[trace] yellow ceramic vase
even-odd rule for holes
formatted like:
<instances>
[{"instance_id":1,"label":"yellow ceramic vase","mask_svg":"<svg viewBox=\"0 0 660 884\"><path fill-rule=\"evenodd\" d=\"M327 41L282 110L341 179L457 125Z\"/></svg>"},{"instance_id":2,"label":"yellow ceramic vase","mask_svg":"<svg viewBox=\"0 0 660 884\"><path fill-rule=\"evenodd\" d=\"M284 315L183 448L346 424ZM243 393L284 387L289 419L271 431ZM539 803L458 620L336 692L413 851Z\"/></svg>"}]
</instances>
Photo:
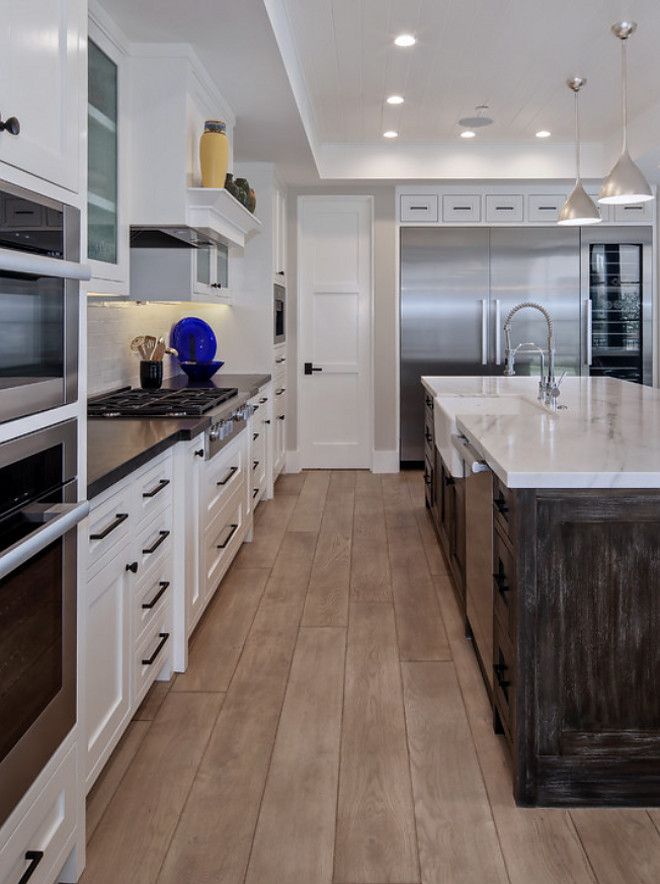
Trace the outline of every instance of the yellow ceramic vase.
<instances>
[{"instance_id":1,"label":"yellow ceramic vase","mask_svg":"<svg viewBox=\"0 0 660 884\"><path fill-rule=\"evenodd\" d=\"M200 160L202 187L215 188L223 188L227 172L229 153L229 142L226 133L226 124L219 120L207 120L205 124L204 131L200 139Z\"/></svg>"}]
</instances>

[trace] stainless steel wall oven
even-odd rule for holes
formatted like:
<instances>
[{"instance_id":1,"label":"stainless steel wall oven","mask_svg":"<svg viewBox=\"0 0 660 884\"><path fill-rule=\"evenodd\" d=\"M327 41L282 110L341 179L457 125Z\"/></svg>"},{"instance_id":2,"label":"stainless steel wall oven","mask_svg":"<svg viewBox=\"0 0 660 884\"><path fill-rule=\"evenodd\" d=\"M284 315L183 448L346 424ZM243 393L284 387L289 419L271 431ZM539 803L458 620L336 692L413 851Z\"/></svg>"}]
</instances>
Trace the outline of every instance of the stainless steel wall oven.
<instances>
[{"instance_id":1,"label":"stainless steel wall oven","mask_svg":"<svg viewBox=\"0 0 660 884\"><path fill-rule=\"evenodd\" d=\"M76 525L88 512L88 503L77 503L77 427L75 419L0 444L0 822L1 826L76 722Z\"/></svg>"},{"instance_id":2,"label":"stainless steel wall oven","mask_svg":"<svg viewBox=\"0 0 660 884\"><path fill-rule=\"evenodd\" d=\"M0 422L57 407L76 400L78 385L78 345L79 281L89 278L89 268L80 264L80 214L77 209L4 183L0 183L0 359Z\"/></svg>"},{"instance_id":3,"label":"stainless steel wall oven","mask_svg":"<svg viewBox=\"0 0 660 884\"><path fill-rule=\"evenodd\" d=\"M274 344L284 343L286 339L286 292L283 285L276 283L274 285Z\"/></svg>"}]
</instances>

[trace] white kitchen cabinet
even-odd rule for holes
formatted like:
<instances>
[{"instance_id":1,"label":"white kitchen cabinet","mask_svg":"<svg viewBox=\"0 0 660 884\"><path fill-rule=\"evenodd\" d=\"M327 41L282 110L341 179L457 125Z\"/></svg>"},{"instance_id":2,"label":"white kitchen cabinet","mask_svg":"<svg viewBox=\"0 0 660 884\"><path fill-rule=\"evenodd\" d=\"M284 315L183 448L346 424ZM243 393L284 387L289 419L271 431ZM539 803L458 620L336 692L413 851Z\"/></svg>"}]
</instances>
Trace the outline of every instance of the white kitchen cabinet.
<instances>
[{"instance_id":1,"label":"white kitchen cabinet","mask_svg":"<svg viewBox=\"0 0 660 884\"><path fill-rule=\"evenodd\" d=\"M272 478L273 484L284 468L286 457L286 422L287 418L286 361L286 347L280 347L275 358L275 369L273 373L272 416Z\"/></svg>"},{"instance_id":2,"label":"white kitchen cabinet","mask_svg":"<svg viewBox=\"0 0 660 884\"><path fill-rule=\"evenodd\" d=\"M7 826L12 828L12 833L0 850L0 884L14 884L28 880L29 869L35 870L29 875L30 884L48 884L59 879L59 873L72 846L77 824L77 805L76 746L68 749L63 759L58 762L55 770L46 772L43 777L45 781L40 788L32 789L26 798L29 802L28 809L21 815L23 801L17 810L17 824L12 827L13 815Z\"/></svg>"},{"instance_id":3,"label":"white kitchen cabinet","mask_svg":"<svg viewBox=\"0 0 660 884\"><path fill-rule=\"evenodd\" d=\"M275 280L283 285L286 281L287 259L287 221L286 208L287 204L286 193L277 182L274 187L273 197L273 269Z\"/></svg>"},{"instance_id":4,"label":"white kitchen cabinet","mask_svg":"<svg viewBox=\"0 0 660 884\"><path fill-rule=\"evenodd\" d=\"M29 187L29 182L15 175L24 172L74 192L80 191L80 163L83 128L81 124L81 87L85 79L87 3L82 0L25 0L19 3L6 2L2 4L2 27L0 31L0 105L3 120L13 116L20 122L20 133L14 136L7 131L0 133L0 170L4 178Z\"/></svg>"},{"instance_id":5,"label":"white kitchen cabinet","mask_svg":"<svg viewBox=\"0 0 660 884\"><path fill-rule=\"evenodd\" d=\"M220 245L195 248L135 248L131 249L130 272L130 290L132 299L144 301L188 301L204 303L229 303L231 299L229 287L229 249L225 246Z\"/></svg>"},{"instance_id":6,"label":"white kitchen cabinet","mask_svg":"<svg viewBox=\"0 0 660 884\"><path fill-rule=\"evenodd\" d=\"M614 222L619 223L626 223L630 222L637 223L650 223L654 220L655 206L655 200L651 200L641 203L626 205L613 205Z\"/></svg>"},{"instance_id":7,"label":"white kitchen cabinet","mask_svg":"<svg viewBox=\"0 0 660 884\"><path fill-rule=\"evenodd\" d=\"M151 683L159 675L168 678L171 670L173 581L172 452L166 452L115 485L93 502L88 520L87 583L85 590L85 697L86 789L90 789Z\"/></svg>"},{"instance_id":8,"label":"white kitchen cabinet","mask_svg":"<svg viewBox=\"0 0 660 884\"><path fill-rule=\"evenodd\" d=\"M269 486L269 481L272 474L272 466L271 462L272 448L270 437L272 424L272 386L269 382L249 401L252 408L252 415L248 423L248 440L250 445L249 458L250 467L249 496L248 505L253 511L262 498L272 496L272 490Z\"/></svg>"},{"instance_id":9,"label":"white kitchen cabinet","mask_svg":"<svg viewBox=\"0 0 660 884\"><path fill-rule=\"evenodd\" d=\"M92 270L92 279L88 288L92 294L128 294L129 266L128 184L129 180L128 155L127 81L126 40L106 14L95 4L90 5L88 54L87 157L88 177L87 196L88 218L87 256Z\"/></svg>"},{"instance_id":10,"label":"white kitchen cabinet","mask_svg":"<svg viewBox=\"0 0 660 884\"><path fill-rule=\"evenodd\" d=\"M487 223L494 223L498 222L509 223L521 223L523 220L523 198L522 194L499 195L500 194L487 194L485 199L486 209L485 214Z\"/></svg>"},{"instance_id":11,"label":"white kitchen cabinet","mask_svg":"<svg viewBox=\"0 0 660 884\"><path fill-rule=\"evenodd\" d=\"M442 221L456 223L473 222L477 222L481 221L481 196L478 194L446 194L442 196Z\"/></svg>"},{"instance_id":12,"label":"white kitchen cabinet","mask_svg":"<svg viewBox=\"0 0 660 884\"><path fill-rule=\"evenodd\" d=\"M438 194L420 195L400 194L400 219L404 222L438 222Z\"/></svg>"}]
</instances>

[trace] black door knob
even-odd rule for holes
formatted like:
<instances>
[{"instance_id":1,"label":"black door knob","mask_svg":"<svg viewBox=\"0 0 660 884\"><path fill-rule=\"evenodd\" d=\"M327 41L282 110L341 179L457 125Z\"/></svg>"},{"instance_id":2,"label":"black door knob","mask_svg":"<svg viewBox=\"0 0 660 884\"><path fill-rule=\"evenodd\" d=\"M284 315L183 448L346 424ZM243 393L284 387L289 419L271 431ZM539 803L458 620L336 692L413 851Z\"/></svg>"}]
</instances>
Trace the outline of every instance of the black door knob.
<instances>
[{"instance_id":1,"label":"black door knob","mask_svg":"<svg viewBox=\"0 0 660 884\"><path fill-rule=\"evenodd\" d=\"M3 122L0 118L0 131L6 131L15 136L19 134L20 130L20 125L19 121L16 117L12 116Z\"/></svg>"}]
</instances>

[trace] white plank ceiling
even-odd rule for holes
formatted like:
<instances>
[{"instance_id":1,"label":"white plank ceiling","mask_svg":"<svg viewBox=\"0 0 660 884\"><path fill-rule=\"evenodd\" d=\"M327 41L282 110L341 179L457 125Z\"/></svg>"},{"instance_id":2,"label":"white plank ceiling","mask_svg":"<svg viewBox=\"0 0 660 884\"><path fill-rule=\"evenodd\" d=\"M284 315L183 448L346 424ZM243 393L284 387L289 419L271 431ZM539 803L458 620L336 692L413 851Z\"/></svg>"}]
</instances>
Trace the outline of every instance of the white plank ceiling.
<instances>
[{"instance_id":1,"label":"white plank ceiling","mask_svg":"<svg viewBox=\"0 0 660 884\"><path fill-rule=\"evenodd\" d=\"M610 32L610 24L624 19L637 21L638 29L628 43L629 111L631 122L660 105L660 0L364 0L169 0L105 0L103 6L132 40L192 42L237 115L235 153L241 159L274 160L288 168L287 179L298 183L314 178L312 156L296 106L300 107L313 152L320 144L382 145L382 133L389 128L399 132L398 144L423 145L459 142L459 118L475 115L475 107L487 103L494 124L478 130L479 143L533 144L538 129L549 129L555 142L573 141L573 96L564 83L569 76L582 75L589 81L580 95L581 135L587 142L618 142L620 127L620 43ZM409 31L419 42L407 50L392 45L395 35ZM403 96L406 102L393 108L384 99L394 92ZM275 18L286 28L292 44L285 46ZM283 57L278 51L266 8L275 26ZM637 153L649 151L650 144L643 144ZM631 136L631 154L637 152Z\"/></svg>"}]
</instances>

